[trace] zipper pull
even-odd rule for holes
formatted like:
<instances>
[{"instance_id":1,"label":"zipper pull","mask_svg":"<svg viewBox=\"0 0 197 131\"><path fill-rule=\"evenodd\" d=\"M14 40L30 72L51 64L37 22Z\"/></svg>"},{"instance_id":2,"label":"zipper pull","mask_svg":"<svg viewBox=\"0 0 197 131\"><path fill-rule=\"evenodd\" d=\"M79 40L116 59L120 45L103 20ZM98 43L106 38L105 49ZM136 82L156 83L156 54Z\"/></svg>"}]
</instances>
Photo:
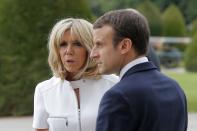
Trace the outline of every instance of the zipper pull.
<instances>
[{"instance_id":1,"label":"zipper pull","mask_svg":"<svg viewBox=\"0 0 197 131\"><path fill-rule=\"evenodd\" d=\"M68 119L66 117L66 126L68 126Z\"/></svg>"}]
</instances>

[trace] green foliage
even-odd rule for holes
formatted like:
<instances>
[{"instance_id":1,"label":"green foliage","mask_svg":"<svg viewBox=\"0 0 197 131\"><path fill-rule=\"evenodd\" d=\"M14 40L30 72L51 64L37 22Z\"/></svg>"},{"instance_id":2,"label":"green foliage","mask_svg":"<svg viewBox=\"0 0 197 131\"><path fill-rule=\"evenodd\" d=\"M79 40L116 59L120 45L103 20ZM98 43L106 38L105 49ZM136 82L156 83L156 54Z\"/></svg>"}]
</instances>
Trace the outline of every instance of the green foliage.
<instances>
[{"instance_id":1,"label":"green foliage","mask_svg":"<svg viewBox=\"0 0 197 131\"><path fill-rule=\"evenodd\" d=\"M197 8L196 10L197 1L195 0L187 0L187 7L184 9L183 9L187 23L190 23L197 18Z\"/></svg>"},{"instance_id":2,"label":"green foliage","mask_svg":"<svg viewBox=\"0 0 197 131\"><path fill-rule=\"evenodd\" d=\"M163 11L167 8L168 8L169 5L174 4L180 8L181 10L185 8L187 4L187 0L152 0L153 2L159 6L162 11Z\"/></svg>"},{"instance_id":3,"label":"green foliage","mask_svg":"<svg viewBox=\"0 0 197 131\"><path fill-rule=\"evenodd\" d=\"M154 36L160 36L162 33L162 21L161 14L158 8L156 7L158 6L153 5L155 4L151 2L147 0L147 1L144 2L137 7L137 11L138 9L148 20L151 32L151 35Z\"/></svg>"},{"instance_id":4,"label":"green foliage","mask_svg":"<svg viewBox=\"0 0 197 131\"><path fill-rule=\"evenodd\" d=\"M192 27L191 31L192 37L196 32L197 34L197 18L192 22L191 27Z\"/></svg>"},{"instance_id":5,"label":"green foliage","mask_svg":"<svg viewBox=\"0 0 197 131\"><path fill-rule=\"evenodd\" d=\"M179 6L179 8L183 15L185 19L187 24L194 20L197 16L197 12L196 8L197 2L196 0L152 0L160 9L162 11L166 10L166 8L172 4L175 4L178 8Z\"/></svg>"},{"instance_id":6,"label":"green foliage","mask_svg":"<svg viewBox=\"0 0 197 131\"><path fill-rule=\"evenodd\" d=\"M140 3L144 1L145 0L107 0L109 1L103 0L88 0L90 1L92 10L94 14L98 17L108 11L116 9L130 8L134 8Z\"/></svg>"},{"instance_id":7,"label":"green foliage","mask_svg":"<svg viewBox=\"0 0 197 131\"><path fill-rule=\"evenodd\" d=\"M86 19L91 20L92 16L88 7L86 3L82 0L58 0L54 1L50 0L35 0L31 1L27 0L1 0L0 3L0 53L0 95L0 115L27 115L32 113L33 107L33 97L34 89L37 83L45 79L49 78L50 72L47 62L47 41L48 35L54 23L58 20L67 17L82 17Z\"/></svg>"},{"instance_id":8,"label":"green foliage","mask_svg":"<svg viewBox=\"0 0 197 131\"><path fill-rule=\"evenodd\" d=\"M91 8L93 12L96 16L100 16L101 15L107 11L116 9L129 8L135 8L140 4L145 1L148 1L146 0L88 0L91 5ZM197 16L197 12L196 8L197 2L196 0L148 0L150 1L156 5L162 12L172 4L174 4L179 8L183 15L185 19L187 24L192 22ZM147 11L148 13L148 10Z\"/></svg>"},{"instance_id":9,"label":"green foliage","mask_svg":"<svg viewBox=\"0 0 197 131\"><path fill-rule=\"evenodd\" d=\"M98 14L98 16L108 11L115 9L119 9L121 7L125 7L125 5L128 5L129 1L127 0L120 0L122 1L116 0L111 1L101 0L97 0L97 2L94 6L93 8L97 16ZM101 12L98 12L99 11Z\"/></svg>"},{"instance_id":10,"label":"green foliage","mask_svg":"<svg viewBox=\"0 0 197 131\"><path fill-rule=\"evenodd\" d=\"M190 71L197 72L197 58L196 60L197 52L197 31L193 36L192 41L189 45L186 51L185 56L185 66L188 71Z\"/></svg>"},{"instance_id":11,"label":"green foliage","mask_svg":"<svg viewBox=\"0 0 197 131\"><path fill-rule=\"evenodd\" d=\"M187 35L186 34L186 28L185 24L184 19L180 11L177 7L178 6L172 5L170 5L165 11L163 15L163 35L166 36L175 36L179 37Z\"/></svg>"}]
</instances>

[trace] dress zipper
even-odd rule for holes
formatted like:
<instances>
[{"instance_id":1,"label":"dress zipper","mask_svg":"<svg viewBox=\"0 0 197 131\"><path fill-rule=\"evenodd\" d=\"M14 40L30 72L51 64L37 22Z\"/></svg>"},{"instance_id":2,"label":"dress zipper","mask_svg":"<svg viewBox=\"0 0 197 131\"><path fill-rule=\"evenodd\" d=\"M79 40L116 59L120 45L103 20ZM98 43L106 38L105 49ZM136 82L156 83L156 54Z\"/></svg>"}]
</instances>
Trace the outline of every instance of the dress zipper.
<instances>
[{"instance_id":1,"label":"dress zipper","mask_svg":"<svg viewBox=\"0 0 197 131\"><path fill-rule=\"evenodd\" d=\"M78 109L79 121L79 130L81 131L81 113L80 109Z\"/></svg>"}]
</instances>

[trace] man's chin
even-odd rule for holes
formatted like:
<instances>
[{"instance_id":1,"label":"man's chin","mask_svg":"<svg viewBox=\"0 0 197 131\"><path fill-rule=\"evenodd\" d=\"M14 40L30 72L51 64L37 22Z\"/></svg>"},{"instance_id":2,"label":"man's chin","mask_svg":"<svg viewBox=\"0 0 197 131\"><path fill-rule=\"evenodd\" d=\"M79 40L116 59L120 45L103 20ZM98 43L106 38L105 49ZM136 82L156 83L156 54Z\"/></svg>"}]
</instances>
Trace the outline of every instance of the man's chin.
<instances>
[{"instance_id":1,"label":"man's chin","mask_svg":"<svg viewBox=\"0 0 197 131\"><path fill-rule=\"evenodd\" d=\"M100 72L98 73L102 75L107 73L104 72L106 71L104 70L100 68L99 69L98 71Z\"/></svg>"}]
</instances>

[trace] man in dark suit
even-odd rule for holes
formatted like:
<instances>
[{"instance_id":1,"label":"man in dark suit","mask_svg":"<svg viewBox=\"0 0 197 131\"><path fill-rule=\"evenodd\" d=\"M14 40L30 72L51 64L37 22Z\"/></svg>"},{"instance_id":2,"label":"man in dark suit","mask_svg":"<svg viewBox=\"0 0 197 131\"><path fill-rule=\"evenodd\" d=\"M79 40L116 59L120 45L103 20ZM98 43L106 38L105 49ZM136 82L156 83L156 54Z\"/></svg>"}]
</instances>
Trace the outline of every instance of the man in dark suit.
<instances>
[{"instance_id":1,"label":"man in dark suit","mask_svg":"<svg viewBox=\"0 0 197 131\"><path fill-rule=\"evenodd\" d=\"M155 65L148 61L146 54L148 46L149 36L149 29L146 18L136 10L132 9L121 9L123 10L110 11L99 18L94 24L94 29L93 33L95 45L91 53L91 57L97 61L99 73L104 74L117 73L120 77L120 82L118 83L105 93L100 103L97 121L96 131L187 131L187 109L186 98L183 91L175 81L169 78L158 71Z\"/></svg>"}]
</instances>

